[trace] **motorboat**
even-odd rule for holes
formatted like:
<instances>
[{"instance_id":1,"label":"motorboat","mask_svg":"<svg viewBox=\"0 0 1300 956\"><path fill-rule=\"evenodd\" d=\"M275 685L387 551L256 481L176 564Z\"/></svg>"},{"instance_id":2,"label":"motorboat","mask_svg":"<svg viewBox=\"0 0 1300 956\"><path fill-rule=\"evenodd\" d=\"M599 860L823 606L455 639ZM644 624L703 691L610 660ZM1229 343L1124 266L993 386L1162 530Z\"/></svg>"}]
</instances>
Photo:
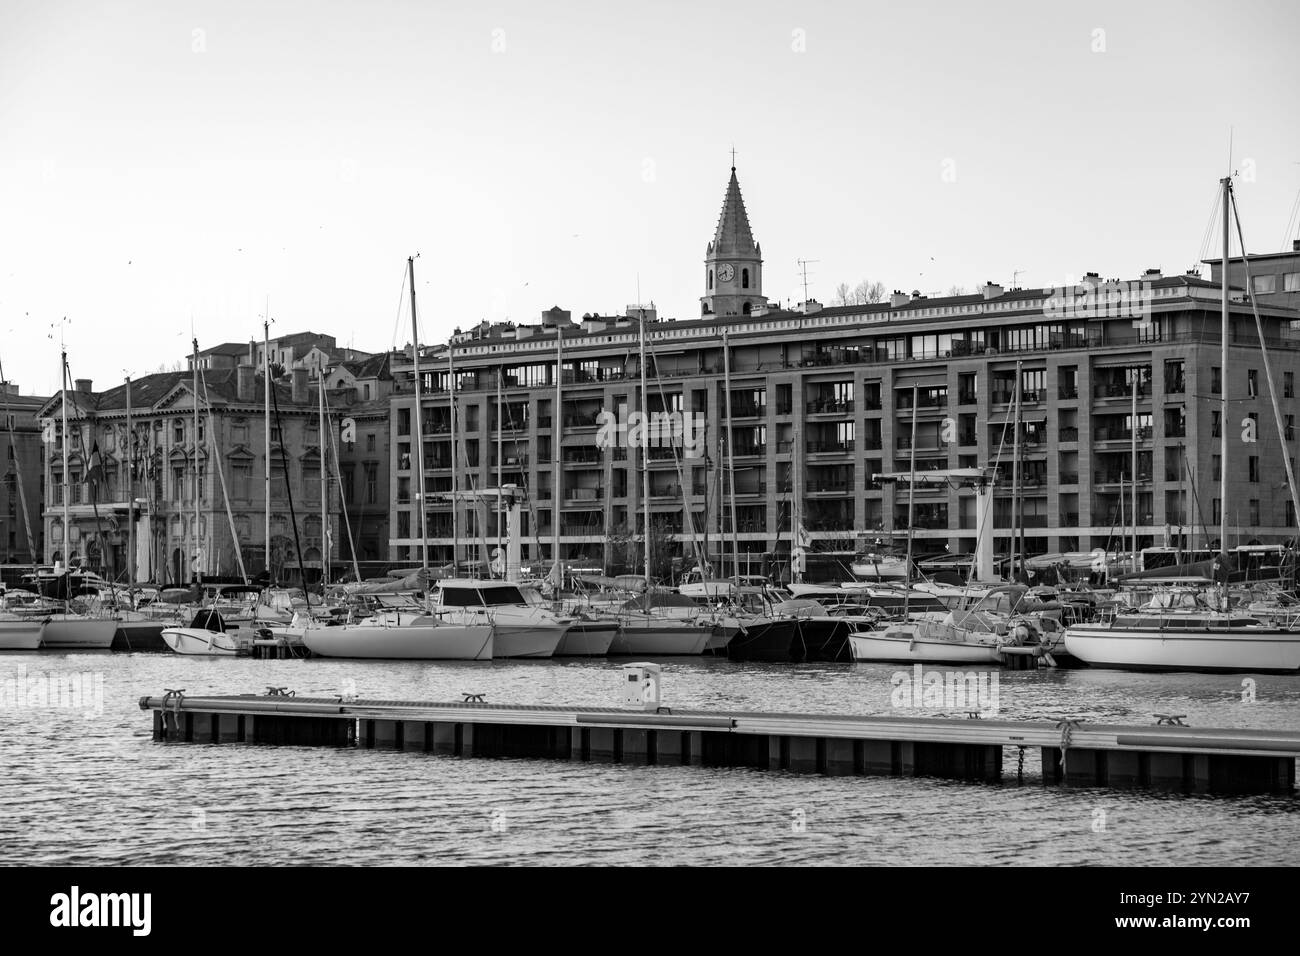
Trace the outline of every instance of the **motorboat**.
<instances>
[{"instance_id":1,"label":"motorboat","mask_svg":"<svg viewBox=\"0 0 1300 956\"><path fill-rule=\"evenodd\" d=\"M227 622L219 612L209 609L202 609L196 613L188 628L167 627L162 632L162 639L172 651L187 656L214 656L231 657L239 655L251 647L251 636L241 640L238 626Z\"/></svg>"},{"instance_id":2,"label":"motorboat","mask_svg":"<svg viewBox=\"0 0 1300 956\"><path fill-rule=\"evenodd\" d=\"M486 579L456 578L439 580L432 592L431 613L448 623L470 626L491 624L494 629L494 656L500 658L547 658L554 655L563 637L573 623L573 618L556 614L547 607L528 601L517 583Z\"/></svg>"}]
</instances>

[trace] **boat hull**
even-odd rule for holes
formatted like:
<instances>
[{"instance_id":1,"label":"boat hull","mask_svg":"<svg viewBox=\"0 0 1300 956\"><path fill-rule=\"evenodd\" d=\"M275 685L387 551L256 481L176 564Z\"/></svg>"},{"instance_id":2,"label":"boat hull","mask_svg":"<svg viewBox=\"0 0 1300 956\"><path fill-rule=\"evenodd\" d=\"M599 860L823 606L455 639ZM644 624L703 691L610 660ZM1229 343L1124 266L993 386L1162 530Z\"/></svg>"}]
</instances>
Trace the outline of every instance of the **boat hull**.
<instances>
[{"instance_id":1,"label":"boat hull","mask_svg":"<svg viewBox=\"0 0 1300 956\"><path fill-rule=\"evenodd\" d=\"M167 628L162 631L162 639L173 652L186 656L233 657L239 655L239 645L236 639L231 635L214 631L186 628Z\"/></svg>"},{"instance_id":2,"label":"boat hull","mask_svg":"<svg viewBox=\"0 0 1300 956\"><path fill-rule=\"evenodd\" d=\"M618 633L618 626L614 623L593 623L576 623L566 631L555 651L555 656L604 656L608 654L611 646Z\"/></svg>"},{"instance_id":3,"label":"boat hull","mask_svg":"<svg viewBox=\"0 0 1300 956\"><path fill-rule=\"evenodd\" d=\"M11 620L0 621L0 650L35 650L40 647L44 622L42 618L31 620Z\"/></svg>"},{"instance_id":4,"label":"boat hull","mask_svg":"<svg viewBox=\"0 0 1300 956\"><path fill-rule=\"evenodd\" d=\"M313 655L337 658L418 660L491 660L494 652L494 634L492 625L470 625L414 623L406 625L360 624L305 629L302 640Z\"/></svg>"},{"instance_id":5,"label":"boat hull","mask_svg":"<svg viewBox=\"0 0 1300 956\"><path fill-rule=\"evenodd\" d=\"M797 660L801 662L818 662L849 663L853 660L849 640L852 630L845 621L826 618L801 618L796 621L796 643L799 654Z\"/></svg>"},{"instance_id":6,"label":"boat hull","mask_svg":"<svg viewBox=\"0 0 1300 956\"><path fill-rule=\"evenodd\" d=\"M55 614L47 620L42 635L42 647L46 649L69 650L106 650L111 648L119 622L113 619L82 618Z\"/></svg>"},{"instance_id":7,"label":"boat hull","mask_svg":"<svg viewBox=\"0 0 1300 956\"><path fill-rule=\"evenodd\" d=\"M674 626L670 624L633 622L620 624L618 636L612 642L609 654L615 656L693 656L702 654L713 635L713 628L693 625Z\"/></svg>"},{"instance_id":8,"label":"boat hull","mask_svg":"<svg viewBox=\"0 0 1300 956\"><path fill-rule=\"evenodd\" d=\"M913 636L911 632L892 629L888 631L859 632L850 636L849 642L854 661L859 662L892 663L997 664L1001 662L997 645L969 642L949 641Z\"/></svg>"},{"instance_id":9,"label":"boat hull","mask_svg":"<svg viewBox=\"0 0 1300 956\"><path fill-rule=\"evenodd\" d=\"M1294 673L1300 670L1300 632L1271 629L1233 628L1229 630L1147 631L1140 628L1116 628L1104 625L1083 625L1065 629L1066 649L1075 657L1091 666L1133 670Z\"/></svg>"},{"instance_id":10,"label":"boat hull","mask_svg":"<svg viewBox=\"0 0 1300 956\"><path fill-rule=\"evenodd\" d=\"M140 652L145 651L165 651L169 649L162 635L169 625L159 621L119 621L116 635L112 645L114 651Z\"/></svg>"},{"instance_id":11,"label":"boat hull","mask_svg":"<svg viewBox=\"0 0 1300 956\"><path fill-rule=\"evenodd\" d=\"M568 629L568 625L516 625L496 623L493 656L497 658L549 658L555 654Z\"/></svg>"},{"instance_id":12,"label":"boat hull","mask_svg":"<svg viewBox=\"0 0 1300 956\"><path fill-rule=\"evenodd\" d=\"M797 638L797 623L794 619L750 622L733 636L726 646L726 652L729 659L740 662L747 661L782 663L803 660L802 647Z\"/></svg>"}]
</instances>

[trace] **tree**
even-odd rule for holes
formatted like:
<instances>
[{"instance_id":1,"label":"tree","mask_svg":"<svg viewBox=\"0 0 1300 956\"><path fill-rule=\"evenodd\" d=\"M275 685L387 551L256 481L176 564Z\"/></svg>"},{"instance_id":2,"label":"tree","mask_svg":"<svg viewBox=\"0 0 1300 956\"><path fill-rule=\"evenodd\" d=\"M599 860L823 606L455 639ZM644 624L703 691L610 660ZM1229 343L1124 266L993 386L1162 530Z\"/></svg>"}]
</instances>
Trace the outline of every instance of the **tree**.
<instances>
[{"instance_id":1,"label":"tree","mask_svg":"<svg viewBox=\"0 0 1300 956\"><path fill-rule=\"evenodd\" d=\"M883 283L864 280L855 287L853 294L857 305L875 304L883 300L886 291Z\"/></svg>"},{"instance_id":2,"label":"tree","mask_svg":"<svg viewBox=\"0 0 1300 956\"><path fill-rule=\"evenodd\" d=\"M945 294L951 297L966 295L969 294L968 290L964 287L956 285L952 285Z\"/></svg>"},{"instance_id":3,"label":"tree","mask_svg":"<svg viewBox=\"0 0 1300 956\"><path fill-rule=\"evenodd\" d=\"M845 282L841 282L836 288L834 295L833 302L834 306L846 306L856 304L852 300L852 293L849 284Z\"/></svg>"}]
</instances>

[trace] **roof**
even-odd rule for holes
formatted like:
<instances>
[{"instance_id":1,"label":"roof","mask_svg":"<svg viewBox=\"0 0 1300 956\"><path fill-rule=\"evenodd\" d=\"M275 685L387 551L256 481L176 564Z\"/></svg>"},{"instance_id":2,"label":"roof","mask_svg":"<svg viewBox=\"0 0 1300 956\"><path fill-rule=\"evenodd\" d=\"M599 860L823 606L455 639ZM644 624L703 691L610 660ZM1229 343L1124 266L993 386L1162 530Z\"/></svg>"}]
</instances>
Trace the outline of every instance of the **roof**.
<instances>
[{"instance_id":1,"label":"roof","mask_svg":"<svg viewBox=\"0 0 1300 956\"><path fill-rule=\"evenodd\" d=\"M715 256L744 255L757 255L757 248L755 244L735 171L733 166L714 239L709 248L709 252Z\"/></svg>"},{"instance_id":2,"label":"roof","mask_svg":"<svg viewBox=\"0 0 1300 956\"><path fill-rule=\"evenodd\" d=\"M202 350L198 353L200 356L215 355L243 355L248 354L248 343L228 342Z\"/></svg>"},{"instance_id":3,"label":"roof","mask_svg":"<svg viewBox=\"0 0 1300 956\"><path fill-rule=\"evenodd\" d=\"M188 392L192 387L193 373L189 371L157 373L130 380L130 406L143 414L153 409L179 386ZM103 392L83 393L69 390L69 407L79 412L93 411L110 412L127 409L128 386L124 384ZM207 370L201 375L199 390L202 396L205 383L208 397L216 403L240 403L237 387L239 369L235 368ZM275 398L282 407L299 407L292 401L292 386L283 382L275 382ZM264 390L262 375L254 373L254 404L262 405ZM316 404L316 398L310 398L306 404ZM57 394L46 401L51 402L57 399Z\"/></svg>"},{"instance_id":4,"label":"roof","mask_svg":"<svg viewBox=\"0 0 1300 956\"><path fill-rule=\"evenodd\" d=\"M391 375L389 371L390 353L382 353L362 359L342 362L341 366L351 373L356 378L373 378L390 379Z\"/></svg>"}]
</instances>

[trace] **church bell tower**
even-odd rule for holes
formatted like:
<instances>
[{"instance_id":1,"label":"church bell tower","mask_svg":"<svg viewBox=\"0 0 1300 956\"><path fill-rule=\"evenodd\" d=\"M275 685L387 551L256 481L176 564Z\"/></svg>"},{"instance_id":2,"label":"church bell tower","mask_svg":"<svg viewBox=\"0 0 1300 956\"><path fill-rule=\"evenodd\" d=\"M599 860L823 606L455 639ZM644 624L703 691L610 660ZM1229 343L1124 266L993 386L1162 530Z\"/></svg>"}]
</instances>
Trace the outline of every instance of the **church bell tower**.
<instances>
[{"instance_id":1,"label":"church bell tower","mask_svg":"<svg viewBox=\"0 0 1300 956\"><path fill-rule=\"evenodd\" d=\"M762 293L762 266L761 247L754 241L733 164L715 236L707 247L705 263L705 294L701 298L702 316L748 315L755 310L766 307L767 299Z\"/></svg>"}]
</instances>

